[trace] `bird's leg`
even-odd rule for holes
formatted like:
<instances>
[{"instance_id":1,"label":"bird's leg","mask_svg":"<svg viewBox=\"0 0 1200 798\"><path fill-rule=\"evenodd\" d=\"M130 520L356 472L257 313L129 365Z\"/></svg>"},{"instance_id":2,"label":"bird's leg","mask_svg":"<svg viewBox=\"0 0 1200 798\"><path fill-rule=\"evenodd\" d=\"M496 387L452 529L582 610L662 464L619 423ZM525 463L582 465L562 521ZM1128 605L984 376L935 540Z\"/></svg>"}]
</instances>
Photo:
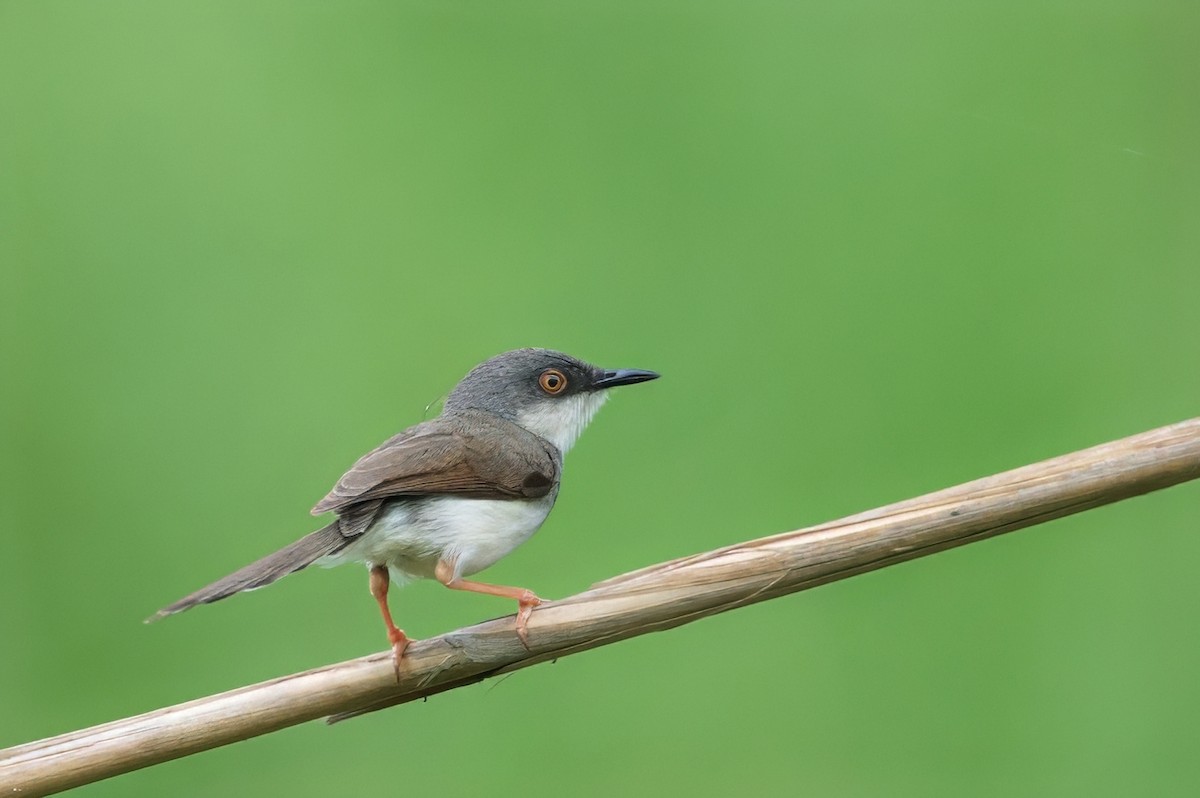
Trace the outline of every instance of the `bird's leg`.
<instances>
[{"instance_id":1,"label":"bird's leg","mask_svg":"<svg viewBox=\"0 0 1200 798\"><path fill-rule=\"evenodd\" d=\"M369 582L370 592L379 605L387 630L389 640L392 646L394 665L398 682L400 678L400 663L404 652L409 643L409 638L394 624L390 611L387 599L390 580L388 568L383 565L372 565L370 569Z\"/></svg>"},{"instance_id":2,"label":"bird's leg","mask_svg":"<svg viewBox=\"0 0 1200 798\"><path fill-rule=\"evenodd\" d=\"M435 575L439 582L449 588L509 598L517 600L519 607L516 620L516 632L523 646L528 650L528 622L533 608L541 604L542 600L528 589L491 584L463 579L455 574L455 568L449 563L441 559L435 569Z\"/></svg>"}]
</instances>

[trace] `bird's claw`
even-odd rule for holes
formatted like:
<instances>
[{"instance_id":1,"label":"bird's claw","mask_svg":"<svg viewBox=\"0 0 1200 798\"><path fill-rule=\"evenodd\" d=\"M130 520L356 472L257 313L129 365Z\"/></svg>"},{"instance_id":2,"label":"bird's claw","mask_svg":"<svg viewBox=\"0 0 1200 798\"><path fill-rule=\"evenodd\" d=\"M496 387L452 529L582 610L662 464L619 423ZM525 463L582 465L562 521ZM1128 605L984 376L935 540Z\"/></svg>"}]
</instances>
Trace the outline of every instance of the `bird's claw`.
<instances>
[{"instance_id":1,"label":"bird's claw","mask_svg":"<svg viewBox=\"0 0 1200 798\"><path fill-rule=\"evenodd\" d=\"M528 651L530 650L528 635L528 622L531 616L533 608L544 603L533 591L525 590L518 599L519 607L516 619L516 633L523 647Z\"/></svg>"},{"instance_id":2,"label":"bird's claw","mask_svg":"<svg viewBox=\"0 0 1200 798\"><path fill-rule=\"evenodd\" d=\"M392 648L392 659L397 682L399 685L401 678L401 664L404 653L410 642L410 640L401 629L393 628L388 631L389 640Z\"/></svg>"}]
</instances>

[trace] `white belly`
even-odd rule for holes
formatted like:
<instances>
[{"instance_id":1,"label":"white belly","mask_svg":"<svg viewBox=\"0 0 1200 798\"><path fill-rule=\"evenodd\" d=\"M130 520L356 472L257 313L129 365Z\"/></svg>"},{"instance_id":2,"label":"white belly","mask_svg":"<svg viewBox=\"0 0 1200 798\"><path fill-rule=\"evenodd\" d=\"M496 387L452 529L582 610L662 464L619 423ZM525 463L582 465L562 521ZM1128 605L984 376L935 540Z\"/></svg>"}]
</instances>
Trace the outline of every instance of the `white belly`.
<instances>
[{"instance_id":1,"label":"white belly","mask_svg":"<svg viewBox=\"0 0 1200 798\"><path fill-rule=\"evenodd\" d=\"M394 581L400 583L418 578L433 578L438 560L444 560L454 566L456 576L470 575L489 567L530 538L542 524L553 506L555 495L535 500L488 500L444 496L397 502L388 507L360 539L327 560L330 565L352 560L388 565Z\"/></svg>"}]
</instances>

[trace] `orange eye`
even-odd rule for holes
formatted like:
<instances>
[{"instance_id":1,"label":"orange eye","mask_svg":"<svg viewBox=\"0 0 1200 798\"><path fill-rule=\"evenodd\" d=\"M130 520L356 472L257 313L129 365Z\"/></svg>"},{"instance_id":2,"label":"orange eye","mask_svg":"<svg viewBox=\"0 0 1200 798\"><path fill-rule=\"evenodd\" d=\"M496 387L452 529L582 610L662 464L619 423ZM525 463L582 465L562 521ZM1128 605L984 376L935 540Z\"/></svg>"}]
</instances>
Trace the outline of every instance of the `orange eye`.
<instances>
[{"instance_id":1,"label":"orange eye","mask_svg":"<svg viewBox=\"0 0 1200 798\"><path fill-rule=\"evenodd\" d=\"M550 395L555 395L560 393L567 387L567 378L562 372L556 369L548 369L539 376L539 385L544 392Z\"/></svg>"}]
</instances>

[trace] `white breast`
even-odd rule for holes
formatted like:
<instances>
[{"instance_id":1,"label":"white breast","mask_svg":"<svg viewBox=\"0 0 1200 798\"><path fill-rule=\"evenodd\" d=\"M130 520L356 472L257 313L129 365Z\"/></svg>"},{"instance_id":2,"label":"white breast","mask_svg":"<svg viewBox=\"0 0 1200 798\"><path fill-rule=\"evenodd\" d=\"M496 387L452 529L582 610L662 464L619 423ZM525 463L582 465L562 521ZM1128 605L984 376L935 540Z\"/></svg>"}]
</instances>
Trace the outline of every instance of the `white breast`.
<instances>
[{"instance_id":1,"label":"white breast","mask_svg":"<svg viewBox=\"0 0 1200 798\"><path fill-rule=\"evenodd\" d=\"M328 560L330 565L351 560L388 565L396 582L400 583L418 578L432 578L439 559L454 564L456 576L470 575L489 567L530 538L542 524L553 506L555 494L537 500L499 500L473 499L449 496L430 497L392 504L360 539Z\"/></svg>"}]
</instances>

